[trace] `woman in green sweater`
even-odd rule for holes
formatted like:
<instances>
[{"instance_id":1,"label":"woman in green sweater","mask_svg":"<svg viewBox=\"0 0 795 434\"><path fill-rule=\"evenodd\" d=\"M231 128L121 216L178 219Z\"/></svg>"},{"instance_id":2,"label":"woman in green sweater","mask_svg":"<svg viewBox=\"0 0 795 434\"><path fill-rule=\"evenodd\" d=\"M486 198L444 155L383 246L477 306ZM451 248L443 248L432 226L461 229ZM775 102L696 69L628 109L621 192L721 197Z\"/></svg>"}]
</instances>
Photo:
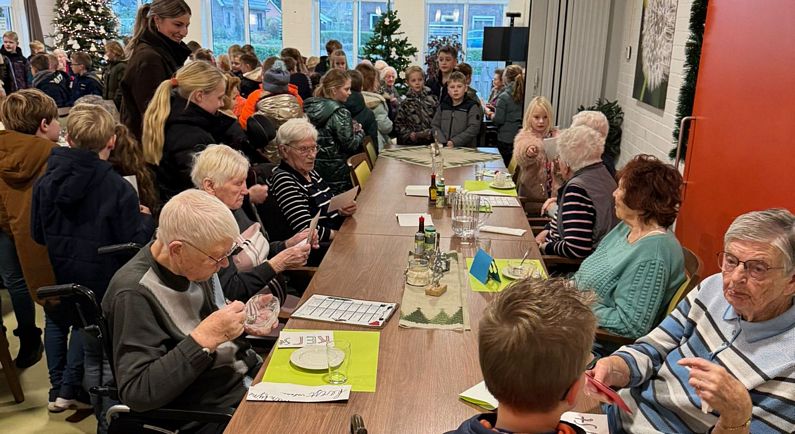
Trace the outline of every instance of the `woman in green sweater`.
<instances>
[{"instance_id":1,"label":"woman in green sweater","mask_svg":"<svg viewBox=\"0 0 795 434\"><path fill-rule=\"evenodd\" d=\"M669 229L676 218L681 200L682 177L676 169L649 155L638 155L619 172L618 188L614 193L616 213L621 222L602 239L595 252L584 261L574 277L577 286L583 290L595 290L600 300L593 306L601 328L622 336L634 338L647 334L659 321L665 312L664 307L685 279L683 253L678 241ZM598 341L595 348L598 352L609 352L613 348Z\"/></svg>"}]
</instances>

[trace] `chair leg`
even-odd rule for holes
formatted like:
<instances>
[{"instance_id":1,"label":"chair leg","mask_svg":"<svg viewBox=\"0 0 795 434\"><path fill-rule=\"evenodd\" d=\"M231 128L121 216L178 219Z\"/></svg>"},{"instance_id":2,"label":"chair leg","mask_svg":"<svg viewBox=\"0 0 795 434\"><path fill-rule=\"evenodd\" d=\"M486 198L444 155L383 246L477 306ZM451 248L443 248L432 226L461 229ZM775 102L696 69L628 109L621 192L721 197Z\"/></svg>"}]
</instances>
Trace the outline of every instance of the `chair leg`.
<instances>
[{"instance_id":1,"label":"chair leg","mask_svg":"<svg viewBox=\"0 0 795 434\"><path fill-rule=\"evenodd\" d=\"M5 334L6 333L0 333L0 363L2 366L8 383L14 397L15 403L20 403L24 401L24 394L19 379L17 371L9 350L9 343Z\"/></svg>"}]
</instances>

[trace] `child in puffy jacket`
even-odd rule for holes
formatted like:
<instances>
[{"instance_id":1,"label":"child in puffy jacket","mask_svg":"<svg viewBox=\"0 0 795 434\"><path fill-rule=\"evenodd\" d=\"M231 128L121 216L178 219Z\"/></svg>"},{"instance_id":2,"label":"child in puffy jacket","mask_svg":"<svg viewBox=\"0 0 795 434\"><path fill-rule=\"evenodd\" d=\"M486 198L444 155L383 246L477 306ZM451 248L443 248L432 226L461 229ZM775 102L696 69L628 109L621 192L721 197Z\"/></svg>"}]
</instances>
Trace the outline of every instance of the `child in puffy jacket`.
<instances>
[{"instance_id":1,"label":"child in puffy jacket","mask_svg":"<svg viewBox=\"0 0 795 434\"><path fill-rule=\"evenodd\" d=\"M477 139L482 122L483 112L479 101L474 100L467 95L468 86L465 76L459 72L452 72L447 82L448 95L443 98L436 112L432 121L433 130L436 141L444 144L448 147L468 147L473 148L477 146Z\"/></svg>"},{"instance_id":2,"label":"child in puffy jacket","mask_svg":"<svg viewBox=\"0 0 795 434\"><path fill-rule=\"evenodd\" d=\"M438 105L438 100L425 85L425 74L419 66L411 66L405 70L405 76L410 89L406 92L405 99L399 106L394 123L394 130L397 136L397 145L409 145L414 146L430 144L433 140L431 121Z\"/></svg>"}]
</instances>

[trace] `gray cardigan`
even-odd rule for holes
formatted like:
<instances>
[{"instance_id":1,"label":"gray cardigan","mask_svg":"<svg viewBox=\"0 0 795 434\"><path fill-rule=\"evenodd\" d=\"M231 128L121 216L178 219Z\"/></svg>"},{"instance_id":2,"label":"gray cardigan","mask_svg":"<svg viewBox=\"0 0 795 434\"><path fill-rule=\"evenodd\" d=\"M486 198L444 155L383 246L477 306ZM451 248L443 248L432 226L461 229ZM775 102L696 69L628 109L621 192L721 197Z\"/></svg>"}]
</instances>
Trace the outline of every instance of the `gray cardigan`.
<instances>
[{"instance_id":1,"label":"gray cardigan","mask_svg":"<svg viewBox=\"0 0 795 434\"><path fill-rule=\"evenodd\" d=\"M504 88L497 98L494 115L492 121L498 129L498 141L505 143L513 143L515 137L521 127L523 115L523 104L515 101L512 96L514 84L510 84Z\"/></svg>"}]
</instances>

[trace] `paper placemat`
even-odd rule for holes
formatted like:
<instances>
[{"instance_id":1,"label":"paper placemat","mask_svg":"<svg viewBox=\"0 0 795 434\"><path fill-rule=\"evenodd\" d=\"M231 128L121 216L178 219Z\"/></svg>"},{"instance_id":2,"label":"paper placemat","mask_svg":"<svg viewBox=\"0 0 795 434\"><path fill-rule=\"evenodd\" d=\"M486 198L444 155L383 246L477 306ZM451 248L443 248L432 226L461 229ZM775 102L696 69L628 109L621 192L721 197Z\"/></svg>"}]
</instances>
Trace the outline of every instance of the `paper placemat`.
<instances>
[{"instance_id":1,"label":"paper placemat","mask_svg":"<svg viewBox=\"0 0 795 434\"><path fill-rule=\"evenodd\" d=\"M520 261L521 258L514 259L494 259L500 271L501 282L490 280L487 285L484 285L473 276L467 272L467 276L469 277L469 285L473 292L500 292L510 284L515 281L504 276L501 271L504 267L508 266L510 261ZM535 268L544 279L546 279L547 275L540 261L532 259L528 259L524 262ZM473 258L466 258L467 271L471 266Z\"/></svg>"},{"instance_id":2,"label":"paper placemat","mask_svg":"<svg viewBox=\"0 0 795 434\"><path fill-rule=\"evenodd\" d=\"M516 189L496 189L489 186L493 181L484 181L466 180L464 183L464 189L471 192L476 192L486 190L508 196L517 197L518 195Z\"/></svg>"},{"instance_id":3,"label":"paper placemat","mask_svg":"<svg viewBox=\"0 0 795 434\"><path fill-rule=\"evenodd\" d=\"M444 168L452 168L472 165L476 163L492 161L502 159L499 154L484 153L471 148L450 148L442 147L441 154L444 161ZM432 160L429 146L401 146L396 148L384 149L379 153L379 157L383 157L395 159L409 163L427 167L431 167Z\"/></svg>"},{"instance_id":4,"label":"paper placemat","mask_svg":"<svg viewBox=\"0 0 795 434\"><path fill-rule=\"evenodd\" d=\"M469 330L470 326L466 295L464 289L463 270L458 260L461 256L456 253L450 264L450 271L444 274L440 282L447 285L447 291L439 297L425 295L425 287L417 287L404 284L404 291L402 299L399 326L409 328L441 329L448 330Z\"/></svg>"},{"instance_id":5,"label":"paper placemat","mask_svg":"<svg viewBox=\"0 0 795 434\"><path fill-rule=\"evenodd\" d=\"M354 392L375 392L379 350L380 332L368 331L352 331L334 330L334 339L343 339L351 342L351 358L348 370L348 380L346 384L351 385ZM274 348L271 359L262 378L262 382L287 383L310 386L318 386L327 384L322 378L326 372L304 370L293 366L290 362L290 357L297 348ZM290 331L302 331L300 330L286 330Z\"/></svg>"}]
</instances>

